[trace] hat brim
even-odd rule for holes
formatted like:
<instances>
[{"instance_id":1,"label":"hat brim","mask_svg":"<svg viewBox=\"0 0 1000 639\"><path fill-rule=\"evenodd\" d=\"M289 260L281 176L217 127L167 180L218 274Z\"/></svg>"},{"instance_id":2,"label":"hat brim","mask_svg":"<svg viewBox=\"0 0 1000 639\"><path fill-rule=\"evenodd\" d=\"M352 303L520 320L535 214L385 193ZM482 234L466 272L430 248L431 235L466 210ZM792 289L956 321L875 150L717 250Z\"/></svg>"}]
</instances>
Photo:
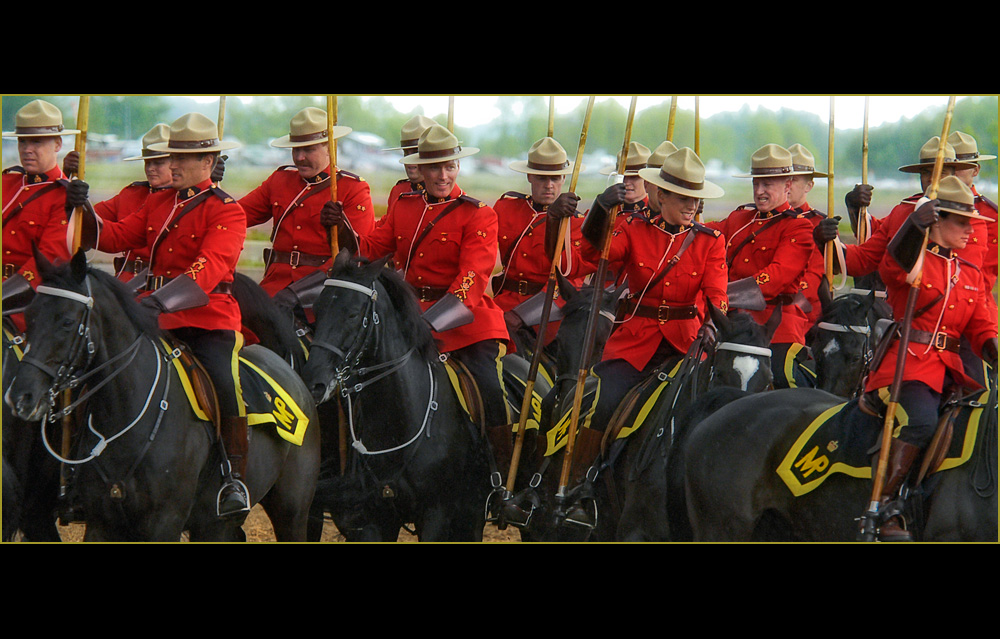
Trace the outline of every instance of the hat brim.
<instances>
[{"instance_id":1,"label":"hat brim","mask_svg":"<svg viewBox=\"0 0 1000 639\"><path fill-rule=\"evenodd\" d=\"M171 148L167 142L151 144L147 149L159 153L173 154L176 153L211 153L239 148L241 145L236 142L223 140L217 145L212 147L198 148Z\"/></svg>"},{"instance_id":2,"label":"hat brim","mask_svg":"<svg viewBox=\"0 0 1000 639\"><path fill-rule=\"evenodd\" d=\"M685 196L703 199L713 199L722 197L725 194L723 189L717 185L707 180L704 181L701 189L690 189L668 182L660 177L661 169L652 168L638 170L638 175L646 181L656 186L661 189L676 193Z\"/></svg>"},{"instance_id":3,"label":"hat brim","mask_svg":"<svg viewBox=\"0 0 1000 639\"><path fill-rule=\"evenodd\" d=\"M972 219L976 219L988 222L995 222L992 219L977 213L950 208L946 206L941 206L939 205L937 210L958 215Z\"/></svg>"},{"instance_id":4,"label":"hat brim","mask_svg":"<svg viewBox=\"0 0 1000 639\"><path fill-rule=\"evenodd\" d=\"M562 175L569 175L573 173L574 169L574 162L570 160L567 167L557 170L541 170L529 167L528 161L524 160L516 161L509 164L510 169L517 172L526 174L555 176ZM581 172L583 167L581 166Z\"/></svg>"},{"instance_id":5,"label":"hat brim","mask_svg":"<svg viewBox=\"0 0 1000 639\"><path fill-rule=\"evenodd\" d=\"M328 143L330 138L302 141L290 141L290 133L274 140L270 142L270 146L277 148L296 148ZM345 137L353 131L352 127L340 126L333 126L333 140L339 139Z\"/></svg>"},{"instance_id":6,"label":"hat brim","mask_svg":"<svg viewBox=\"0 0 1000 639\"><path fill-rule=\"evenodd\" d=\"M795 170L786 173L774 174L755 174L751 173L743 174L736 174L731 177L738 178L764 178L787 177L791 177L799 175L819 176L820 175L813 171L793 171ZM827 177L825 174L821 177Z\"/></svg>"},{"instance_id":7,"label":"hat brim","mask_svg":"<svg viewBox=\"0 0 1000 639\"><path fill-rule=\"evenodd\" d=\"M124 158L123 157L122 161L129 161L148 160L164 158L168 158L170 154L168 153L159 154L146 156L136 156Z\"/></svg>"},{"instance_id":8,"label":"hat brim","mask_svg":"<svg viewBox=\"0 0 1000 639\"><path fill-rule=\"evenodd\" d=\"M81 130L71 129L64 129L57 133L19 133L15 131L6 132L2 132L2 137L5 138L38 137L60 137L68 135L76 135L81 133Z\"/></svg>"},{"instance_id":9,"label":"hat brim","mask_svg":"<svg viewBox=\"0 0 1000 639\"><path fill-rule=\"evenodd\" d=\"M469 147L462 147L460 151L453 155L444 157L420 158L418 153L405 156L399 159L399 164L416 165L420 165L435 164L463 158L477 154L480 150L479 148Z\"/></svg>"},{"instance_id":10,"label":"hat brim","mask_svg":"<svg viewBox=\"0 0 1000 639\"><path fill-rule=\"evenodd\" d=\"M906 173L919 173L923 170L930 168L933 169L935 163L931 162L925 162L927 163L922 163L907 165L899 167L898 171ZM945 161L942 166L949 166L953 167L957 170L965 170L974 168L977 166L975 162L953 161Z\"/></svg>"}]
</instances>

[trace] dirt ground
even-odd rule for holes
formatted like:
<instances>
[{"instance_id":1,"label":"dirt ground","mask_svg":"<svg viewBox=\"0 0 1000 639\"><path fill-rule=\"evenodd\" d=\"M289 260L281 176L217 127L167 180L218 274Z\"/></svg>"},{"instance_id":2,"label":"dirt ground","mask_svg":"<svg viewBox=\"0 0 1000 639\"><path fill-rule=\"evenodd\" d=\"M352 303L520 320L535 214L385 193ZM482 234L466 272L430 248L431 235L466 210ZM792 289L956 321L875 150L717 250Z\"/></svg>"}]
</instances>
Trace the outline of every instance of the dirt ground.
<instances>
[{"instance_id":1,"label":"dirt ground","mask_svg":"<svg viewBox=\"0 0 1000 639\"><path fill-rule=\"evenodd\" d=\"M276 543L271 525L261 506L255 506L251 511L243 527L246 534L248 543ZM500 531L491 523L484 528L484 543L520 543L520 535L516 529L509 527L505 531ZM59 530L64 542L82 542L85 531L85 524L71 524L67 526L60 526ZM324 526L321 543L346 543L344 538L329 520ZM403 530L397 540L399 542L417 542L416 537Z\"/></svg>"}]
</instances>

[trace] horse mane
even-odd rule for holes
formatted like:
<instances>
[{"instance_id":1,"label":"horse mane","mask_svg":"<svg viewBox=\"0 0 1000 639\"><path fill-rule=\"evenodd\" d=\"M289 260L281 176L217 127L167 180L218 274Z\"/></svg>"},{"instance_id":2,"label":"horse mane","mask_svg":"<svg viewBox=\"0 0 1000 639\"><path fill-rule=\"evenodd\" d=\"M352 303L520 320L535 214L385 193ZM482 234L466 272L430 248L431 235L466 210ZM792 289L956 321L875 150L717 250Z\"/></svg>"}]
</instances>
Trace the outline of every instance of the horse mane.
<instances>
[{"instance_id":1,"label":"horse mane","mask_svg":"<svg viewBox=\"0 0 1000 639\"><path fill-rule=\"evenodd\" d=\"M155 338L162 334L156 316L149 310L137 303L130 289L114 275L88 264L87 272L94 280L110 293L120 306L122 315L142 334ZM45 273L45 284L76 291L80 285L72 273L72 261L59 264L54 264L52 270Z\"/></svg>"},{"instance_id":2,"label":"horse mane","mask_svg":"<svg viewBox=\"0 0 1000 639\"><path fill-rule=\"evenodd\" d=\"M731 325L725 335L721 335L721 329L719 342L723 341L753 345L761 341L763 334L763 329L750 314L741 310L736 311L731 311L727 316Z\"/></svg>"}]
</instances>

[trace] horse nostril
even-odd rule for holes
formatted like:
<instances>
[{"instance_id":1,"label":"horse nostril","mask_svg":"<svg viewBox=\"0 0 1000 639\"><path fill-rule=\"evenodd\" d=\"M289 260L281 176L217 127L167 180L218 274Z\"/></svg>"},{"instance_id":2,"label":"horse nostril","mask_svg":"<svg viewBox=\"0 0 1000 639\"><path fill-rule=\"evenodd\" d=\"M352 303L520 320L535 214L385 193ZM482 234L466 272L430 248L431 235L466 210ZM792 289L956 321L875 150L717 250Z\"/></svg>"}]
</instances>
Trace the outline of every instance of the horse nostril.
<instances>
[{"instance_id":1,"label":"horse nostril","mask_svg":"<svg viewBox=\"0 0 1000 639\"><path fill-rule=\"evenodd\" d=\"M316 383L311 387L311 393L313 398L316 403L320 403L324 398L326 394L326 384Z\"/></svg>"}]
</instances>

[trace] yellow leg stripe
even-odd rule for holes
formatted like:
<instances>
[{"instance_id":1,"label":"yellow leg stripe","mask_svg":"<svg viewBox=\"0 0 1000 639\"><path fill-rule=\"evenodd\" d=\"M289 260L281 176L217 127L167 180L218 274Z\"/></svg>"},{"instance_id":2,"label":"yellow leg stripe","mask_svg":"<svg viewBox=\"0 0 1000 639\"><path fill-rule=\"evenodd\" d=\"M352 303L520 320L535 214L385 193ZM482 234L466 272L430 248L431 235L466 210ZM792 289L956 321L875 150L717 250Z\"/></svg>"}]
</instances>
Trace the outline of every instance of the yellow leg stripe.
<instances>
[{"instance_id":1,"label":"yellow leg stripe","mask_svg":"<svg viewBox=\"0 0 1000 639\"><path fill-rule=\"evenodd\" d=\"M235 331L236 340L231 357L231 365L232 375L235 385L236 397L238 409L238 416L242 417L246 416L246 408L244 404L239 372L239 354L244 344L244 337L240 331Z\"/></svg>"}]
</instances>

